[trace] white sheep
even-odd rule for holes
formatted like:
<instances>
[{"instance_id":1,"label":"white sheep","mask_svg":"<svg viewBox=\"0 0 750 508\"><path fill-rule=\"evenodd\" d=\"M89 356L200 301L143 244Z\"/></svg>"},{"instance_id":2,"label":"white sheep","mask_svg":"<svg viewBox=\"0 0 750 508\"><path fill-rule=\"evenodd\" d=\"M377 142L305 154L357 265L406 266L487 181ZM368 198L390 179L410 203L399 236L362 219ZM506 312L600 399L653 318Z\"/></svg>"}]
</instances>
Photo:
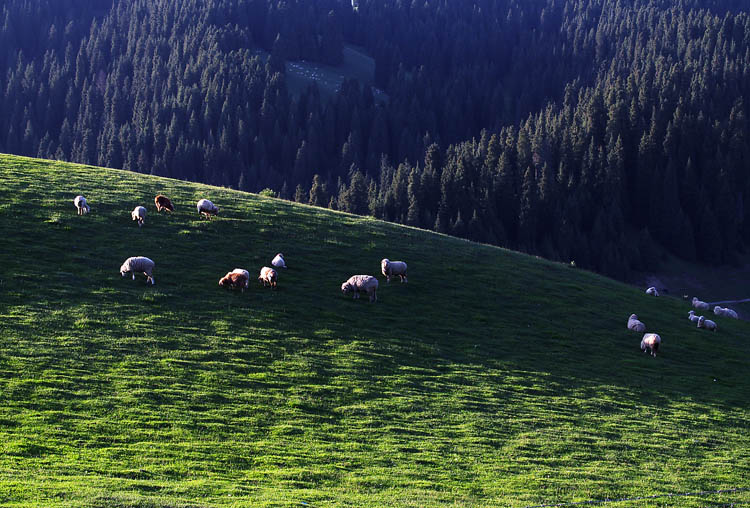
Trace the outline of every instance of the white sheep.
<instances>
[{"instance_id":1,"label":"white sheep","mask_svg":"<svg viewBox=\"0 0 750 508\"><path fill-rule=\"evenodd\" d=\"M717 330L717 326L715 322L711 320L706 319L702 316L700 316L698 320L697 327L700 328L704 328L708 330L716 332L715 331Z\"/></svg>"},{"instance_id":2,"label":"white sheep","mask_svg":"<svg viewBox=\"0 0 750 508\"><path fill-rule=\"evenodd\" d=\"M702 310L709 310L709 304L705 302L700 300L696 297L693 297L692 301L692 305L695 309Z\"/></svg>"},{"instance_id":3,"label":"white sheep","mask_svg":"<svg viewBox=\"0 0 750 508\"><path fill-rule=\"evenodd\" d=\"M377 297L376 292L378 288L378 279L369 275L354 275L341 285L341 289L344 294L347 294L353 291L353 298L355 299L359 298L359 292L366 292L369 296L369 301L372 303L377 301Z\"/></svg>"},{"instance_id":4,"label":"white sheep","mask_svg":"<svg viewBox=\"0 0 750 508\"><path fill-rule=\"evenodd\" d=\"M250 276L248 271L244 269L239 268L235 268L231 273L235 273L242 274L246 277L245 285L246 290L249 286L249 282Z\"/></svg>"},{"instance_id":5,"label":"white sheep","mask_svg":"<svg viewBox=\"0 0 750 508\"><path fill-rule=\"evenodd\" d=\"M209 200L204 198L204 199L199 200L197 204L197 208L198 212L206 217L209 217L213 215L217 215L219 211L218 207Z\"/></svg>"},{"instance_id":6,"label":"white sheep","mask_svg":"<svg viewBox=\"0 0 750 508\"><path fill-rule=\"evenodd\" d=\"M271 263L273 267L280 268L287 268L284 257L282 253L278 253L273 259Z\"/></svg>"},{"instance_id":7,"label":"white sheep","mask_svg":"<svg viewBox=\"0 0 750 508\"><path fill-rule=\"evenodd\" d=\"M85 197L81 195L75 197L73 202L77 210L77 215L83 215L89 212L90 208Z\"/></svg>"},{"instance_id":8,"label":"white sheep","mask_svg":"<svg viewBox=\"0 0 750 508\"><path fill-rule=\"evenodd\" d=\"M645 332L646 328L644 323L639 320L636 314L632 314L628 319L627 328L634 331L639 332Z\"/></svg>"},{"instance_id":9,"label":"white sheep","mask_svg":"<svg viewBox=\"0 0 750 508\"><path fill-rule=\"evenodd\" d=\"M146 215L147 211L145 207L141 206L137 206L131 213L131 219L137 221L139 227L141 227L145 222Z\"/></svg>"},{"instance_id":10,"label":"white sheep","mask_svg":"<svg viewBox=\"0 0 750 508\"><path fill-rule=\"evenodd\" d=\"M277 288L277 278L278 276L276 270L270 267L263 267L260 272L258 279L260 283L262 283L264 287L269 286L273 288Z\"/></svg>"},{"instance_id":11,"label":"white sheep","mask_svg":"<svg viewBox=\"0 0 750 508\"><path fill-rule=\"evenodd\" d=\"M645 333L640 344L640 349L645 353L649 352L654 358L659 348L661 343L661 339L659 335L655 333Z\"/></svg>"},{"instance_id":12,"label":"white sheep","mask_svg":"<svg viewBox=\"0 0 750 508\"><path fill-rule=\"evenodd\" d=\"M660 296L658 291L656 287L650 287L645 291L646 293L646 294L654 296Z\"/></svg>"},{"instance_id":13,"label":"white sheep","mask_svg":"<svg viewBox=\"0 0 750 508\"><path fill-rule=\"evenodd\" d=\"M391 277L398 275L402 283L407 281L407 264L402 261L391 261L386 258L381 261L381 270L383 275L385 276L388 283L390 282Z\"/></svg>"},{"instance_id":14,"label":"white sheep","mask_svg":"<svg viewBox=\"0 0 750 508\"><path fill-rule=\"evenodd\" d=\"M688 314L688 319L692 322L696 322L699 320L699 316L697 316L693 310L690 310Z\"/></svg>"},{"instance_id":15,"label":"white sheep","mask_svg":"<svg viewBox=\"0 0 750 508\"><path fill-rule=\"evenodd\" d=\"M714 309L714 314L721 316L724 316L729 317L734 319L738 319L738 314L733 310L729 308L723 308L719 306L715 306Z\"/></svg>"},{"instance_id":16,"label":"white sheep","mask_svg":"<svg viewBox=\"0 0 750 508\"><path fill-rule=\"evenodd\" d=\"M150 280L152 286L155 282L153 276L153 269L155 264L150 258L139 256L137 257L131 257L125 260L125 262L121 265L120 272L123 277L129 272L132 272L132 279L135 280L135 273L144 273L147 277L147 284Z\"/></svg>"}]
</instances>

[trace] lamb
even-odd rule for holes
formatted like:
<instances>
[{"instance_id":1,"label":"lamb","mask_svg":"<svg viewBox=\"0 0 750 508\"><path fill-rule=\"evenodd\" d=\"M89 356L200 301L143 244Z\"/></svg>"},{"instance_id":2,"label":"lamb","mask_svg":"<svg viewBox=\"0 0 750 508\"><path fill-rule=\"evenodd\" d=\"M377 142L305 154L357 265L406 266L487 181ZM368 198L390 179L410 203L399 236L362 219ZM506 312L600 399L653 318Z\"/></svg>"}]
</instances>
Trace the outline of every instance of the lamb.
<instances>
[{"instance_id":1,"label":"lamb","mask_svg":"<svg viewBox=\"0 0 750 508\"><path fill-rule=\"evenodd\" d=\"M369 296L369 300L372 304L377 301L377 296L376 292L378 288L378 279L369 275L354 275L341 285L341 289L344 294L348 294L349 292L353 292L353 298L355 299L359 298L359 292L366 292Z\"/></svg>"},{"instance_id":2,"label":"lamb","mask_svg":"<svg viewBox=\"0 0 750 508\"><path fill-rule=\"evenodd\" d=\"M197 208L198 212L206 217L209 217L213 215L217 215L219 211L218 207L211 202L210 200L206 199L200 199L197 204Z\"/></svg>"},{"instance_id":3,"label":"lamb","mask_svg":"<svg viewBox=\"0 0 750 508\"><path fill-rule=\"evenodd\" d=\"M654 358L659 348L661 343L661 339L659 335L655 333L646 333L643 337L640 346L641 350L645 353L649 352Z\"/></svg>"},{"instance_id":4,"label":"lamb","mask_svg":"<svg viewBox=\"0 0 750 508\"><path fill-rule=\"evenodd\" d=\"M244 269L239 268L235 268L231 273L243 274L244 275L246 279L245 288L246 290L249 286L249 280L250 276L248 271Z\"/></svg>"},{"instance_id":5,"label":"lamb","mask_svg":"<svg viewBox=\"0 0 750 508\"><path fill-rule=\"evenodd\" d=\"M232 272L228 272L223 278L221 278L218 284L222 287L226 287L234 289L239 289L243 292L246 287L248 287L248 277L243 273Z\"/></svg>"},{"instance_id":6,"label":"lamb","mask_svg":"<svg viewBox=\"0 0 750 508\"><path fill-rule=\"evenodd\" d=\"M386 278L387 282L389 283L392 276L398 275L402 283L407 281L407 264L402 261L391 261L386 258L381 261L381 269L382 273Z\"/></svg>"},{"instance_id":7,"label":"lamb","mask_svg":"<svg viewBox=\"0 0 750 508\"><path fill-rule=\"evenodd\" d=\"M628 318L627 328L634 331L639 332L645 332L646 329L645 324L638 320L637 314L633 314Z\"/></svg>"},{"instance_id":8,"label":"lamb","mask_svg":"<svg viewBox=\"0 0 750 508\"><path fill-rule=\"evenodd\" d=\"M692 301L692 305L695 309L702 310L708 310L709 308L709 304L705 302L700 300L696 297L693 297Z\"/></svg>"},{"instance_id":9,"label":"lamb","mask_svg":"<svg viewBox=\"0 0 750 508\"><path fill-rule=\"evenodd\" d=\"M716 332L715 331L717 330L717 326L715 322L711 320L706 319L702 316L700 316L698 320L697 327L700 328L704 328L708 330Z\"/></svg>"},{"instance_id":10,"label":"lamb","mask_svg":"<svg viewBox=\"0 0 750 508\"><path fill-rule=\"evenodd\" d=\"M285 263L284 257L282 253L278 253L273 259L271 263L273 267L280 268L287 268L286 264Z\"/></svg>"},{"instance_id":11,"label":"lamb","mask_svg":"<svg viewBox=\"0 0 750 508\"><path fill-rule=\"evenodd\" d=\"M141 206L137 206L131 213L131 219L137 221L139 228L145 223L145 219L147 211L145 207Z\"/></svg>"},{"instance_id":12,"label":"lamb","mask_svg":"<svg viewBox=\"0 0 750 508\"><path fill-rule=\"evenodd\" d=\"M738 314L733 310L729 308L723 308L719 306L715 306L714 309L714 314L721 316L724 316L729 317L734 319L738 319Z\"/></svg>"},{"instance_id":13,"label":"lamb","mask_svg":"<svg viewBox=\"0 0 750 508\"><path fill-rule=\"evenodd\" d=\"M645 291L646 293L646 294L659 297L659 293L656 287L650 287Z\"/></svg>"},{"instance_id":14,"label":"lamb","mask_svg":"<svg viewBox=\"0 0 750 508\"><path fill-rule=\"evenodd\" d=\"M691 310L690 310L688 314L688 319L692 322L696 322L699 320L699 316L695 315L695 311Z\"/></svg>"},{"instance_id":15,"label":"lamb","mask_svg":"<svg viewBox=\"0 0 750 508\"><path fill-rule=\"evenodd\" d=\"M157 212L161 212L163 210L170 212L174 212L174 207L170 199L163 195L160 194L155 197L154 201L156 206Z\"/></svg>"},{"instance_id":16,"label":"lamb","mask_svg":"<svg viewBox=\"0 0 750 508\"><path fill-rule=\"evenodd\" d=\"M77 215L83 215L89 212L90 208L85 197L81 195L77 195L74 200L74 204L77 209Z\"/></svg>"},{"instance_id":17,"label":"lamb","mask_svg":"<svg viewBox=\"0 0 750 508\"><path fill-rule=\"evenodd\" d=\"M258 279L258 281L262 283L264 287L269 286L273 288L277 288L277 273L275 269L268 267L263 267L260 272Z\"/></svg>"},{"instance_id":18,"label":"lamb","mask_svg":"<svg viewBox=\"0 0 750 508\"><path fill-rule=\"evenodd\" d=\"M137 257L131 257L125 260L125 262L121 265L120 272L123 277L129 272L132 272L132 279L135 280L135 273L144 273L147 277L147 283L150 281L152 285L154 285L153 270L155 264L150 258L139 256Z\"/></svg>"}]
</instances>

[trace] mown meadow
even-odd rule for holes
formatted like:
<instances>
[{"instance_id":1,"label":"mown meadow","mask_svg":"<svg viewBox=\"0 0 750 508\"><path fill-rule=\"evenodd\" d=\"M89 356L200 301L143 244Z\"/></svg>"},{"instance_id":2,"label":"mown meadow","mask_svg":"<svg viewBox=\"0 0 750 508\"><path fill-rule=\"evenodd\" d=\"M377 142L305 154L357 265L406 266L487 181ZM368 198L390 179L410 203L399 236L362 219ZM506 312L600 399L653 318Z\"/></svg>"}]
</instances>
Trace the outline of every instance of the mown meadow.
<instances>
[{"instance_id":1,"label":"mown meadow","mask_svg":"<svg viewBox=\"0 0 750 508\"><path fill-rule=\"evenodd\" d=\"M238 506L404 506L522 506L750 487L750 380L748 376L750 325L717 317L718 333L697 330L686 318L690 306L679 298L650 298L643 291L573 267L407 227L226 189L114 170L0 155L0 506L188 507ZM376 305L342 296L339 287L352 273L378 274L382 257L409 262L409 284L381 281ZM253 277L278 252L284 252L289 269L280 271L278 290L265 289L253 279L244 294L218 288L218 279L235 267L247 268ZM749 491L619 502L612 506L714 506L750 503ZM639 352L640 335L625 329L631 312L663 337L663 349L655 359ZM154 259L156 285L119 276L120 263L133 254ZM203 196L220 206L220 215L211 221L199 218L194 204ZM177 208L173 215L157 214L152 200L157 193L168 194ZM79 218L71 200L78 194L86 195L92 212ZM136 204L149 208L145 226L139 229L129 216Z\"/></svg>"}]
</instances>

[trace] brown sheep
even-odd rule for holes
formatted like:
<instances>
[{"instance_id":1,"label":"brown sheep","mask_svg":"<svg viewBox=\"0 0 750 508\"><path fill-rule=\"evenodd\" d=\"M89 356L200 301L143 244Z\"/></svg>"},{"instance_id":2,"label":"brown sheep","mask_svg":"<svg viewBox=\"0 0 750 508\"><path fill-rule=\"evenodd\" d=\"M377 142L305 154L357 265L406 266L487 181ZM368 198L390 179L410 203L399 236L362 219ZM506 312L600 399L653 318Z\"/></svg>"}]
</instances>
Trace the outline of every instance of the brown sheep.
<instances>
[{"instance_id":1,"label":"brown sheep","mask_svg":"<svg viewBox=\"0 0 750 508\"><path fill-rule=\"evenodd\" d=\"M277 273L275 269L268 267L263 267L260 272L258 279L263 285L264 287L269 286L273 288L277 288Z\"/></svg>"},{"instance_id":2,"label":"brown sheep","mask_svg":"<svg viewBox=\"0 0 750 508\"><path fill-rule=\"evenodd\" d=\"M235 289L241 289L242 293L248 284L247 276L243 273L229 272L219 281L219 286L224 287Z\"/></svg>"},{"instance_id":3,"label":"brown sheep","mask_svg":"<svg viewBox=\"0 0 750 508\"><path fill-rule=\"evenodd\" d=\"M170 212L174 212L174 207L170 199L163 195L161 193L155 197L155 203L157 212L161 212L163 210Z\"/></svg>"}]
</instances>

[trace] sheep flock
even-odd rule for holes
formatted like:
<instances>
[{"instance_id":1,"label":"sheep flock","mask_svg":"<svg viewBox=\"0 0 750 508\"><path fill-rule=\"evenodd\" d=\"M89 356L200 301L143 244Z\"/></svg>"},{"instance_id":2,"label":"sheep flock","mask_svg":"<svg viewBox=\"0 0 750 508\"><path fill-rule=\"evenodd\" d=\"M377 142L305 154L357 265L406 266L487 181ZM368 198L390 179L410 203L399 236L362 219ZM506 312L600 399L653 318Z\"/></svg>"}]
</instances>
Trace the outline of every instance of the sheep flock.
<instances>
[{"instance_id":1,"label":"sheep flock","mask_svg":"<svg viewBox=\"0 0 750 508\"><path fill-rule=\"evenodd\" d=\"M715 332L719 328L715 321L705 318L705 316L696 314L696 310L710 310L710 304L694 296L691 301L691 305L695 310L691 309L688 313L688 320L692 323L696 324L697 328ZM640 348L643 352L648 353L655 357L657 352L661 346L662 340L659 334L653 333L645 333L640 344ZM637 314L631 314L627 322L627 329L633 331L643 333L647 330L645 324L639 320ZM715 315L735 319L739 318L737 312L732 309L715 305L713 311ZM659 290L652 286L647 289L645 293L651 296L659 296ZM688 296L686 294L683 299L687 300Z\"/></svg>"},{"instance_id":2,"label":"sheep flock","mask_svg":"<svg viewBox=\"0 0 750 508\"><path fill-rule=\"evenodd\" d=\"M355 299L359 297L359 293L366 293L372 303L377 302L377 294L378 282L376 277L369 275L354 275L342 284L341 288L344 294L352 293ZM126 259L120 267L120 272L123 277L130 273L134 281L137 273L143 273L146 277L146 282L155 285L153 274L155 263L152 259L144 256L133 256ZM275 290L278 286L278 268L287 269L286 261L282 253L278 253L271 259L270 266L263 266L260 270L258 281L264 286ZM243 268L236 268L219 279L218 285L223 288L244 291L249 288L250 272ZM406 282L406 263L402 261L391 262L386 258L381 261L381 270L387 281L393 276L399 276L402 282ZM196 209L201 217L210 218L219 214L219 207L205 197L196 202ZM153 199L157 212L166 211L172 213L175 208L171 200L163 194L159 194ZM139 228L144 226L148 208L138 204L131 212L131 219L137 222ZM73 201L79 216L90 212L90 207L84 195L77 195Z\"/></svg>"},{"instance_id":3,"label":"sheep flock","mask_svg":"<svg viewBox=\"0 0 750 508\"><path fill-rule=\"evenodd\" d=\"M354 299L358 299L362 293L366 293L371 304L377 302L378 279L374 275L359 274L351 276L341 284L341 290L344 295L352 295ZM649 353L655 358L663 342L660 334L652 332L646 333L646 324L635 314L630 314L627 323L628 330L644 334L640 342L640 348L643 352ZM155 284L153 273L155 262L149 258L142 256L133 256L125 260L120 267L120 272L123 277L130 272L134 281L136 273L144 273L147 283ZM279 277L278 268L287 269L285 257L282 253L277 253L270 261L270 266L263 266L259 272L258 281L262 286L277 290ZM223 288L244 291L249 288L250 271L243 268L236 268L219 279L218 285ZM692 306L695 310L690 310L687 316L691 323L696 323L697 328L716 332L718 328L717 323L700 315L696 315L695 311L710 310L709 304L693 296ZM394 261L384 258L380 262L381 273L389 283L392 277L398 277L402 283L407 283L407 264L403 261ZM219 209L211 200L203 198L197 202L196 206L199 216L209 218L218 215ZM165 211L174 212L174 206L171 200L162 193L153 198L157 212ZM79 194L73 201L79 216L90 212L90 207L85 197ZM137 221L140 228L145 224L147 209L140 205L135 207L131 213L132 220ZM738 319L738 315L734 310L716 305L713 310L716 316ZM653 286L646 289L645 293L651 296L660 296L660 290Z\"/></svg>"}]
</instances>

